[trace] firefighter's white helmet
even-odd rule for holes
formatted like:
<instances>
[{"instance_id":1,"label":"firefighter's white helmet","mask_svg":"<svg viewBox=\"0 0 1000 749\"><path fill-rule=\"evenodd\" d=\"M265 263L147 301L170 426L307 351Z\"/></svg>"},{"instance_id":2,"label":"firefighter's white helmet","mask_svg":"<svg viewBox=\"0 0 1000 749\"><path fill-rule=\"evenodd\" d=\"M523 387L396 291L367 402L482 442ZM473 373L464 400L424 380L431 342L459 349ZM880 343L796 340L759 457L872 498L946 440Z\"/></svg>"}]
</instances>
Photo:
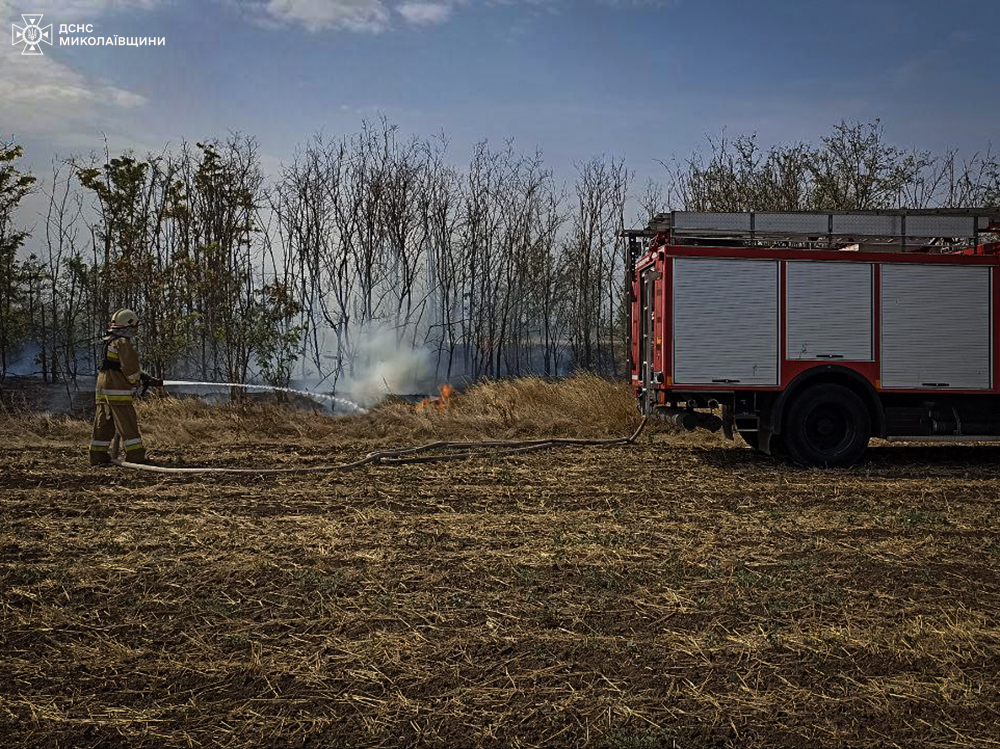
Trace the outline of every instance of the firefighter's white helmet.
<instances>
[{"instance_id":1,"label":"firefighter's white helmet","mask_svg":"<svg viewBox=\"0 0 1000 749\"><path fill-rule=\"evenodd\" d=\"M134 311L127 309L122 309L113 314L111 321L111 329L136 327L140 320Z\"/></svg>"}]
</instances>

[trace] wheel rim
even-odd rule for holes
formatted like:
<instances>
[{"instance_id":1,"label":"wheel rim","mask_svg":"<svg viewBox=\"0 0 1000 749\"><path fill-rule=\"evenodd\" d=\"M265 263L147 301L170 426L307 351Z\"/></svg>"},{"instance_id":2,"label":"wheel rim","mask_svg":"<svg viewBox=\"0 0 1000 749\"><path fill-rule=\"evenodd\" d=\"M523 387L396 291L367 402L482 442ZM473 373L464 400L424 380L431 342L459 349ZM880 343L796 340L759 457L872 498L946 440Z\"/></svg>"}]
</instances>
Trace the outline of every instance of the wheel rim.
<instances>
[{"instance_id":1,"label":"wheel rim","mask_svg":"<svg viewBox=\"0 0 1000 749\"><path fill-rule=\"evenodd\" d=\"M851 420L849 411L845 407L831 403L824 403L818 405L810 411L805 420L805 437L810 447L817 452L827 455L835 455L847 447L852 441L854 434L854 427Z\"/></svg>"}]
</instances>

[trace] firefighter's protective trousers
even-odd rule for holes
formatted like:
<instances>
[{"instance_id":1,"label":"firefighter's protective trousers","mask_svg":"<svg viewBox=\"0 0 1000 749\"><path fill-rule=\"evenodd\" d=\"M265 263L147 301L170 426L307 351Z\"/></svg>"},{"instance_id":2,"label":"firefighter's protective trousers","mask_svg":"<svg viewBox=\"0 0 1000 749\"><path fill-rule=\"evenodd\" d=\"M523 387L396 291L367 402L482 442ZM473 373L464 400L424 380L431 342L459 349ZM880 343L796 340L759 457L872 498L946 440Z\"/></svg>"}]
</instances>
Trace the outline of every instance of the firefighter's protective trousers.
<instances>
[{"instance_id":1,"label":"firefighter's protective trousers","mask_svg":"<svg viewBox=\"0 0 1000 749\"><path fill-rule=\"evenodd\" d=\"M120 438L126 461L139 462L145 460L145 450L139 430L133 397L142 373L137 352L127 338L110 336L105 341L105 360L98 375L95 396L97 406L90 449L90 464L95 465L111 462L110 450L116 431Z\"/></svg>"}]
</instances>

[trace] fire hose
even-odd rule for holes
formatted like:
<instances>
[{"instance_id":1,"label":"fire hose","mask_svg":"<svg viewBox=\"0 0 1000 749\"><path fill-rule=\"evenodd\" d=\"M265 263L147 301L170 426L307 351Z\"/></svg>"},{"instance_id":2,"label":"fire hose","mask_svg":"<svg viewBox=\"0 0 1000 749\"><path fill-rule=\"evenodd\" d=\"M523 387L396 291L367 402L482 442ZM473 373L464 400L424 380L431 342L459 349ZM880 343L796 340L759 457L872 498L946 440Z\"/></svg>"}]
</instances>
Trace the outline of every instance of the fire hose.
<instances>
[{"instance_id":1,"label":"fire hose","mask_svg":"<svg viewBox=\"0 0 1000 749\"><path fill-rule=\"evenodd\" d=\"M604 439L550 438L527 440L436 441L421 446L377 451L369 453L362 459L348 463L331 465L285 468L266 468L262 469L214 467L167 467L119 460L119 436L115 436L111 449L112 463L125 468L168 474L205 474L210 473L244 475L270 475L315 474L350 470L373 464L382 465L396 465L453 461L466 459L480 455L482 450L491 450L493 455L508 455L534 452L564 446L599 446L604 447L625 446L634 444L646 425L648 419L644 416L637 429L628 437ZM425 454L443 450L453 451L442 454Z\"/></svg>"}]
</instances>

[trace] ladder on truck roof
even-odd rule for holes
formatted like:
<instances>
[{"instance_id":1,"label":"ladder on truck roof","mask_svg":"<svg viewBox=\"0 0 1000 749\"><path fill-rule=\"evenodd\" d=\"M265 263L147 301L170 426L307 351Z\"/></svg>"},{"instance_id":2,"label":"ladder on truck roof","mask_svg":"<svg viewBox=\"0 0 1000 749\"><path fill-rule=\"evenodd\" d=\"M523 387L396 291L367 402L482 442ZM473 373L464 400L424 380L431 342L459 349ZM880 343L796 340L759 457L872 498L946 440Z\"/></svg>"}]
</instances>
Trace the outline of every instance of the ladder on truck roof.
<instances>
[{"instance_id":1,"label":"ladder on truck roof","mask_svg":"<svg viewBox=\"0 0 1000 749\"><path fill-rule=\"evenodd\" d=\"M1000 210L981 208L968 209L949 209L801 212L708 212L674 211L655 215L644 230L626 230L622 236L636 243L641 239L663 235L673 243L696 244L724 242L728 245L801 247L805 249L825 249L857 244L883 251L946 251L977 245L981 234L1000 232Z\"/></svg>"}]
</instances>

